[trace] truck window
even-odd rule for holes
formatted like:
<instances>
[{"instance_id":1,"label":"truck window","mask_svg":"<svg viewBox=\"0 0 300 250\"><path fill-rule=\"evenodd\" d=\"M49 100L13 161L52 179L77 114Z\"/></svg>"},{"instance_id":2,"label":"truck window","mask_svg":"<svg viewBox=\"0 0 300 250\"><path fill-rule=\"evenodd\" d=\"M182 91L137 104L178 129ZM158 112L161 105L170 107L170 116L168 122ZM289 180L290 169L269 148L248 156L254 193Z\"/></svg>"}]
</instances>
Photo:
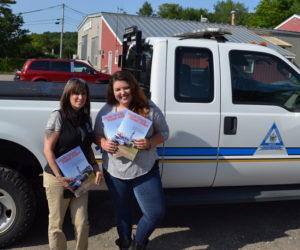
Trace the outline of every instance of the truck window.
<instances>
[{"instance_id":1,"label":"truck window","mask_svg":"<svg viewBox=\"0 0 300 250\"><path fill-rule=\"evenodd\" d=\"M280 106L286 109L294 112L296 111L300 111L300 78L298 73L293 70L290 66L280 59L272 55L257 52L241 51L231 51L229 57L230 61L233 101L234 104L252 104L273 105Z\"/></svg>"},{"instance_id":2,"label":"truck window","mask_svg":"<svg viewBox=\"0 0 300 250\"><path fill-rule=\"evenodd\" d=\"M153 49L152 45L144 44L142 50L142 54L139 62L137 59L136 46L134 45L130 48L127 54L126 59L126 68L123 68L134 74L136 78L139 82L143 90L144 90L146 94L146 96L150 89L150 83L151 69L152 61ZM143 63L145 67L142 71L141 69L142 65Z\"/></svg>"},{"instance_id":3,"label":"truck window","mask_svg":"<svg viewBox=\"0 0 300 250\"><path fill-rule=\"evenodd\" d=\"M214 96L213 59L212 53L209 49L201 48L181 47L176 48L175 75L175 99L179 102L193 102L208 103L212 101Z\"/></svg>"}]
</instances>

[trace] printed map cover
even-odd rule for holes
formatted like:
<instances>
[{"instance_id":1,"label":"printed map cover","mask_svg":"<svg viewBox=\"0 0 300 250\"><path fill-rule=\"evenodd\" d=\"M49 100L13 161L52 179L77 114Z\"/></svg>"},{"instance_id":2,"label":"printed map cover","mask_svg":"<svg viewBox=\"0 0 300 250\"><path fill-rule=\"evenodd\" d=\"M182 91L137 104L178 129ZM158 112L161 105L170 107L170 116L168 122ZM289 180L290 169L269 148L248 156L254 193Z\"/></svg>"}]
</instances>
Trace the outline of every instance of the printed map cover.
<instances>
[{"instance_id":1,"label":"printed map cover","mask_svg":"<svg viewBox=\"0 0 300 250\"><path fill-rule=\"evenodd\" d=\"M115 155L117 158L122 156L130 160L134 160L135 157L138 151L134 146L135 139L140 139L145 137L148 131L152 124L153 123L149 120L129 110L127 110L126 114L119 127L115 136L114 140L118 142L119 146L118 151Z\"/></svg>"},{"instance_id":2,"label":"printed map cover","mask_svg":"<svg viewBox=\"0 0 300 250\"><path fill-rule=\"evenodd\" d=\"M70 185L75 194L76 197L78 197L92 187L94 184L95 175L91 166L88 162L84 154L79 146L56 159L56 162L65 177L75 180L69 184Z\"/></svg>"},{"instance_id":3,"label":"printed map cover","mask_svg":"<svg viewBox=\"0 0 300 250\"><path fill-rule=\"evenodd\" d=\"M102 116L102 120L105 128L106 137L119 144L118 152L113 155L117 158L122 156L130 160L134 160L135 157L138 151L134 146L134 140L140 138L144 138L152 124L153 123L149 120L129 110L125 110L117 112L108 115Z\"/></svg>"},{"instance_id":4,"label":"printed map cover","mask_svg":"<svg viewBox=\"0 0 300 250\"><path fill-rule=\"evenodd\" d=\"M125 116L127 110L122 110L124 111L121 111L110 114L103 116L102 117L102 121L104 125L106 138L112 140L113 140L121 123L121 122Z\"/></svg>"}]
</instances>

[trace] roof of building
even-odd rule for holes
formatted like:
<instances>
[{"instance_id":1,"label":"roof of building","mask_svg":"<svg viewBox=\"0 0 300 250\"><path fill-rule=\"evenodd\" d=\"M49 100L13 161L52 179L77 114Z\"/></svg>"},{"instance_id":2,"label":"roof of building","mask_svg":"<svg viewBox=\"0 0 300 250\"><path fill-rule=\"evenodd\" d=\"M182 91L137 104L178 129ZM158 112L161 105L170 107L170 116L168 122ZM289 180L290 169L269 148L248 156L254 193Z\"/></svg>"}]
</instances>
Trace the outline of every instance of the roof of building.
<instances>
[{"instance_id":1,"label":"roof of building","mask_svg":"<svg viewBox=\"0 0 300 250\"><path fill-rule=\"evenodd\" d=\"M278 36L293 37L300 38L300 32L291 31L283 30L269 29L265 28L247 27L248 30L252 31L261 36Z\"/></svg>"},{"instance_id":2,"label":"roof of building","mask_svg":"<svg viewBox=\"0 0 300 250\"><path fill-rule=\"evenodd\" d=\"M278 38L271 36L261 36L262 38L271 42L272 42L272 43L284 48L291 47L292 47L292 44L286 42Z\"/></svg>"},{"instance_id":3,"label":"roof of building","mask_svg":"<svg viewBox=\"0 0 300 250\"><path fill-rule=\"evenodd\" d=\"M274 29L278 29L282 26L287 23L291 20L295 18L300 19L300 15L295 14L293 15L284 21L274 28Z\"/></svg>"},{"instance_id":4,"label":"roof of building","mask_svg":"<svg viewBox=\"0 0 300 250\"><path fill-rule=\"evenodd\" d=\"M116 13L100 12L104 20L115 34L120 41L122 41L123 35L126 28L135 25L142 31L143 38L152 37L160 37L173 36L176 34L183 32L191 32L196 30L200 30L208 28L226 28L232 30L232 35L225 35L228 41L232 42L247 43L253 42L257 43L264 42L266 43L268 47L273 49L284 56L290 58L295 58L295 54L276 45L264 39L258 35L249 30L244 26L237 26L226 24L221 24L195 21L172 19L161 18L157 17L150 17ZM80 25L79 27L84 23L87 18L95 16L97 14L92 14L87 16Z\"/></svg>"}]
</instances>

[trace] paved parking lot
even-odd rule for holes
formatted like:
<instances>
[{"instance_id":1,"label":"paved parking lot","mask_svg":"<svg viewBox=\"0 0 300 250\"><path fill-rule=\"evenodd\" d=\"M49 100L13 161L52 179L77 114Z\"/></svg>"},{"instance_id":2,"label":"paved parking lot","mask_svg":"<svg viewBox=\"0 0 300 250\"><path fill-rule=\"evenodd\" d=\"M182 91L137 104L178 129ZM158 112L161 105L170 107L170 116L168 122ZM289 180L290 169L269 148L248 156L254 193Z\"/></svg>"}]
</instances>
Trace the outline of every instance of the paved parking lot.
<instances>
[{"instance_id":1,"label":"paved parking lot","mask_svg":"<svg viewBox=\"0 0 300 250\"><path fill-rule=\"evenodd\" d=\"M14 74L1 74L0 72L0 81L12 81L14 77Z\"/></svg>"},{"instance_id":2,"label":"paved parking lot","mask_svg":"<svg viewBox=\"0 0 300 250\"><path fill-rule=\"evenodd\" d=\"M188 206L168 206L166 216L163 222L151 237L148 250L198 250L202 249L215 250L293 250L300 249L300 201L286 201L284 202L276 202L264 203ZM109 195L105 192L95 191L91 191L89 199L90 234L89 243L89 249L96 250L117 249L113 243L117 236L113 216L113 209ZM44 250L48 249L47 238L47 207L46 202L42 202L41 208L35 222L34 226L25 239L8 249L19 250ZM74 249L75 244L72 226L68 215L67 215L64 229L66 233L68 241L68 249ZM134 228L140 215L138 208L135 209Z\"/></svg>"}]
</instances>

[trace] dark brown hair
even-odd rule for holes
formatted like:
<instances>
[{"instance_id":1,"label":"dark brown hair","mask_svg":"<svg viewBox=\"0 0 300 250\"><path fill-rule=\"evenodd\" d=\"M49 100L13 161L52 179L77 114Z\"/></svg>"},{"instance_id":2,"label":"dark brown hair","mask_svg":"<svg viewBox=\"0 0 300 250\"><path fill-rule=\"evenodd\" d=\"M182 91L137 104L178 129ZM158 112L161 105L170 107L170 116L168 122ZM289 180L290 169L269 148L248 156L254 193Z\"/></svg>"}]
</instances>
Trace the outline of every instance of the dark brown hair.
<instances>
[{"instance_id":1,"label":"dark brown hair","mask_svg":"<svg viewBox=\"0 0 300 250\"><path fill-rule=\"evenodd\" d=\"M89 120L90 114L90 99L89 88L87 84L83 79L77 78L71 78L67 83L64 88L64 90L60 99L60 109L65 113L68 118L71 118L71 113L72 107L70 102L70 98L71 94L75 94L86 93L87 97L84 107L82 108L85 115L85 119Z\"/></svg>"},{"instance_id":2,"label":"dark brown hair","mask_svg":"<svg viewBox=\"0 0 300 250\"><path fill-rule=\"evenodd\" d=\"M147 99L137 80L135 78L130 72L126 71L116 71L111 77L107 90L107 103L111 105L115 105L119 103L118 102L114 96L113 85L115 81L126 81L129 85L131 91L132 99L132 100L129 107L130 110L142 116L146 117L146 116L149 112L149 107Z\"/></svg>"}]
</instances>

